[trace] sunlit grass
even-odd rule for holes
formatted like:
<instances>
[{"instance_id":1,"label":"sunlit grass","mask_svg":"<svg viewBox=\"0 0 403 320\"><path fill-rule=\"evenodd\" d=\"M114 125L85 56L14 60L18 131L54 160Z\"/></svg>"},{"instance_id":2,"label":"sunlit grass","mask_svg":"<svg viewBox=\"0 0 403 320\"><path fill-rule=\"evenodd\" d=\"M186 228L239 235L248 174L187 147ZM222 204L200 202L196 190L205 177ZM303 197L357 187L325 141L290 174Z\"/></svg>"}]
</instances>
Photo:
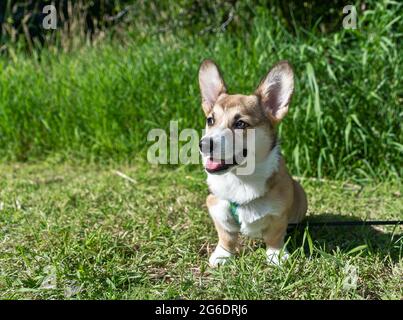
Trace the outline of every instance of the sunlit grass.
<instances>
[{"instance_id":1,"label":"sunlit grass","mask_svg":"<svg viewBox=\"0 0 403 320\"><path fill-rule=\"evenodd\" d=\"M366 227L312 228L291 233L288 239L288 248L292 254L291 260L281 268L266 265L263 241L253 241L243 238L244 248L236 259L223 268L212 270L207 265L208 256L216 246L217 236L204 203L207 191L202 170L190 174L183 170L169 170L138 163L134 166L82 166L63 164L42 163L35 165L9 165L0 167L0 299L21 298L123 299L174 298L197 299L402 299L402 227ZM361 186L346 182L303 179L302 183L307 191L309 202L309 219L333 220L400 219L402 214L401 185L394 183L368 184ZM125 179L116 173L117 169L132 179ZM348 275L356 279L350 287Z\"/></svg>"},{"instance_id":2,"label":"sunlit grass","mask_svg":"<svg viewBox=\"0 0 403 320\"><path fill-rule=\"evenodd\" d=\"M202 37L182 36L154 36L139 42L106 41L94 47L84 47L68 54L44 50L35 58L16 52L9 57L0 59L0 158L10 160L35 160L57 155L62 159L71 158L100 161L111 160L126 161L139 154L145 155L147 132L153 128L168 128L170 120L178 120L180 127L201 129L204 123L196 77L199 64L206 56L215 59L222 68L230 92L251 93L270 66L280 59L288 59L294 66L296 77L296 87L289 115L280 128L284 151L292 172L299 175L340 178L353 177L359 180L382 179L401 175L402 151L402 132L400 126L402 117L400 76L402 67L401 42L397 27L401 20L397 18L401 4L389 2L387 10L385 4L376 4L359 19L359 28L355 30L340 30L334 33L320 34L301 29L295 34L286 30L270 11L258 11L253 30L244 37L224 33Z\"/></svg>"}]
</instances>

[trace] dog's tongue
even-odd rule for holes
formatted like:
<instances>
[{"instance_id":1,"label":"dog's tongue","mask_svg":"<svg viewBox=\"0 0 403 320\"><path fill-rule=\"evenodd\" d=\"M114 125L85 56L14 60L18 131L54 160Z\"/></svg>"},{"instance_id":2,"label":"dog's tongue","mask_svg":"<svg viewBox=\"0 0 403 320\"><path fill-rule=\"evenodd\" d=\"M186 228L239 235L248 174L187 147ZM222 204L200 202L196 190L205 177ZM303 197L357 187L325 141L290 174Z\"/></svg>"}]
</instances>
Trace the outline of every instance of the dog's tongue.
<instances>
[{"instance_id":1,"label":"dog's tongue","mask_svg":"<svg viewBox=\"0 0 403 320\"><path fill-rule=\"evenodd\" d=\"M208 159L206 163L206 169L213 171L218 169L223 165L223 161L217 161L212 159Z\"/></svg>"}]
</instances>

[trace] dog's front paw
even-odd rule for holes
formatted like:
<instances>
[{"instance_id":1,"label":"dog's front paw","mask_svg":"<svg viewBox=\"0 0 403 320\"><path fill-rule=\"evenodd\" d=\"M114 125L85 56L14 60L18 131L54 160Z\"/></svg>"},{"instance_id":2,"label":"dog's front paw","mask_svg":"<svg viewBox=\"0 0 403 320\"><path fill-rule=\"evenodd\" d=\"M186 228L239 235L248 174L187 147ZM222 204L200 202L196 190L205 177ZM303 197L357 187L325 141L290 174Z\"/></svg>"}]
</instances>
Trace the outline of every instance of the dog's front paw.
<instances>
[{"instance_id":1,"label":"dog's front paw","mask_svg":"<svg viewBox=\"0 0 403 320\"><path fill-rule=\"evenodd\" d=\"M211 267L216 267L221 264L225 264L228 258L232 257L234 255L233 254L225 249L219 245L218 245L212 254L209 259L209 263Z\"/></svg>"},{"instance_id":2,"label":"dog's front paw","mask_svg":"<svg viewBox=\"0 0 403 320\"><path fill-rule=\"evenodd\" d=\"M288 259L289 255L288 251L285 249L281 249L283 250L278 249L268 248L266 252L267 258L267 262L270 264L274 265L279 266Z\"/></svg>"}]
</instances>

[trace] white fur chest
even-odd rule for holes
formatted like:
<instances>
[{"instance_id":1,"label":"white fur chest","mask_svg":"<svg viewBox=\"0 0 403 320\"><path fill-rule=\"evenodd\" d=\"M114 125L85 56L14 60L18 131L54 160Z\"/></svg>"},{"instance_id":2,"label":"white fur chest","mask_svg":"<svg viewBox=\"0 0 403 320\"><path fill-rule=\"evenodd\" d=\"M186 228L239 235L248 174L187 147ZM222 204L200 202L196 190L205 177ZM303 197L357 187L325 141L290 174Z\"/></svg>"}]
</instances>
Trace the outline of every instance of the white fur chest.
<instances>
[{"instance_id":1,"label":"white fur chest","mask_svg":"<svg viewBox=\"0 0 403 320\"><path fill-rule=\"evenodd\" d=\"M230 201L238 204L242 204L247 203L255 199L264 195L266 191L266 177L260 177L248 176L240 177L236 175L231 172L222 175L218 176L214 175L208 175L207 182L212 193L221 199Z\"/></svg>"},{"instance_id":2,"label":"white fur chest","mask_svg":"<svg viewBox=\"0 0 403 320\"><path fill-rule=\"evenodd\" d=\"M231 171L222 175L207 174L207 182L212 193L221 199L231 201L241 205L263 196L267 192L266 185L267 180L274 172L278 171L280 154L280 146L276 145L270 153L266 160L256 164L253 174L249 175L237 175Z\"/></svg>"},{"instance_id":3,"label":"white fur chest","mask_svg":"<svg viewBox=\"0 0 403 320\"><path fill-rule=\"evenodd\" d=\"M272 151L267 159L263 162L256 165L254 174L247 176L238 176L232 172L221 175L214 175L208 174L207 182L212 193L220 199L218 206L209 212L222 222L220 223L230 231L235 231L234 220L231 214L229 202L238 204L236 211L239 217L240 225L237 229L247 236L257 238L261 237L262 229L266 225L259 222L268 215L275 215L279 214L279 204L266 196L267 189L266 184L268 178L276 171L278 171L279 159L279 147L277 146Z\"/></svg>"},{"instance_id":4,"label":"white fur chest","mask_svg":"<svg viewBox=\"0 0 403 320\"><path fill-rule=\"evenodd\" d=\"M250 202L237 208L237 212L239 217L240 225L240 229L241 233L253 238L261 238L263 229L267 225L261 223L261 219L265 218L269 215L278 215L280 211L279 210L280 207L278 203L265 197L261 197Z\"/></svg>"},{"instance_id":5,"label":"white fur chest","mask_svg":"<svg viewBox=\"0 0 403 320\"><path fill-rule=\"evenodd\" d=\"M270 200L266 197L261 197L239 206L236 209L236 213L239 218L240 225L237 224L231 212L230 200L219 200L217 204L209 208L209 211L213 218L219 221L222 226L229 232L240 232L252 238L261 238L263 229L268 225L261 223L261 220L266 218L269 215L278 215L280 211L279 208L279 204L272 200Z\"/></svg>"}]
</instances>

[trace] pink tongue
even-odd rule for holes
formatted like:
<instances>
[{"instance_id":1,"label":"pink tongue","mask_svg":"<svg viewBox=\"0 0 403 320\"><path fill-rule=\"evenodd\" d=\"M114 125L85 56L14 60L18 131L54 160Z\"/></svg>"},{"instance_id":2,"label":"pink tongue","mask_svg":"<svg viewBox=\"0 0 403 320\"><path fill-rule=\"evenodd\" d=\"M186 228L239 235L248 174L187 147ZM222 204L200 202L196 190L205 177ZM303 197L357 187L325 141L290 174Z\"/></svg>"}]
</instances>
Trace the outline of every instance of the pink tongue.
<instances>
[{"instance_id":1,"label":"pink tongue","mask_svg":"<svg viewBox=\"0 0 403 320\"><path fill-rule=\"evenodd\" d=\"M206 163L206 168L210 170L215 170L221 167L222 166L222 162L220 161L216 161L209 159L208 159Z\"/></svg>"}]
</instances>

